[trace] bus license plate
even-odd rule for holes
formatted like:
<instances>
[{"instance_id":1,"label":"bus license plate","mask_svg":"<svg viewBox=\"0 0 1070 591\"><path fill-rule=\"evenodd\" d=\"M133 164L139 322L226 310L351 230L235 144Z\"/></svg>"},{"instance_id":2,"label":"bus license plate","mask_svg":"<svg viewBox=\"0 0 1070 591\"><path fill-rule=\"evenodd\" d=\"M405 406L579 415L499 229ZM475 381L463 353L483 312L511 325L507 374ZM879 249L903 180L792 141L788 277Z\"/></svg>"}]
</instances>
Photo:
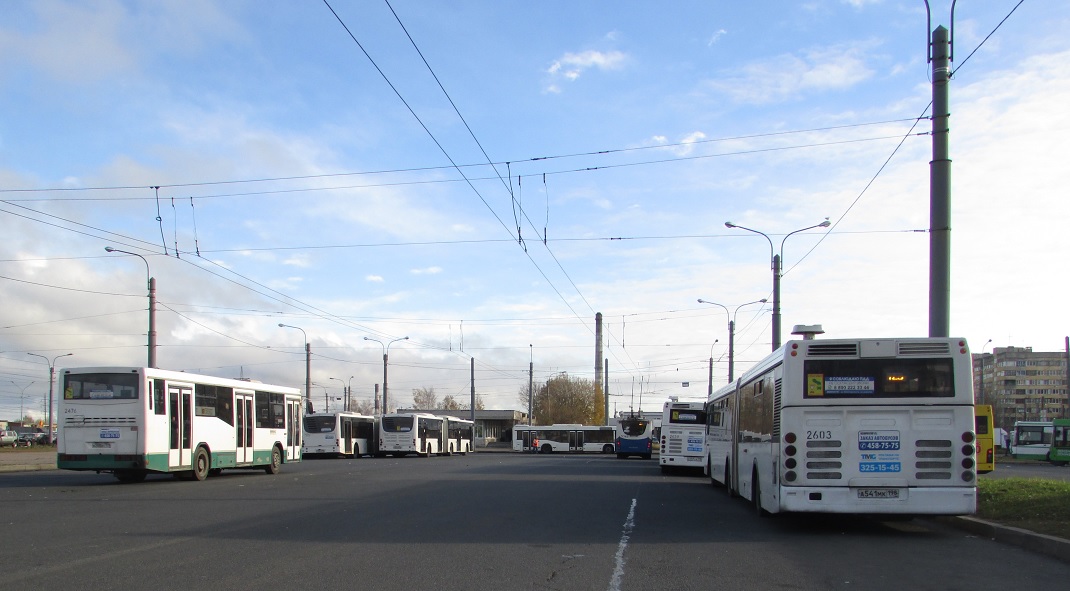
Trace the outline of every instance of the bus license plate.
<instances>
[{"instance_id":1,"label":"bus license plate","mask_svg":"<svg viewBox=\"0 0 1070 591\"><path fill-rule=\"evenodd\" d=\"M111 447L111 442L91 442L92 448L97 449L106 449Z\"/></svg>"},{"instance_id":2,"label":"bus license plate","mask_svg":"<svg viewBox=\"0 0 1070 591\"><path fill-rule=\"evenodd\" d=\"M857 497L861 499L896 499L900 498L899 489L857 489Z\"/></svg>"}]
</instances>

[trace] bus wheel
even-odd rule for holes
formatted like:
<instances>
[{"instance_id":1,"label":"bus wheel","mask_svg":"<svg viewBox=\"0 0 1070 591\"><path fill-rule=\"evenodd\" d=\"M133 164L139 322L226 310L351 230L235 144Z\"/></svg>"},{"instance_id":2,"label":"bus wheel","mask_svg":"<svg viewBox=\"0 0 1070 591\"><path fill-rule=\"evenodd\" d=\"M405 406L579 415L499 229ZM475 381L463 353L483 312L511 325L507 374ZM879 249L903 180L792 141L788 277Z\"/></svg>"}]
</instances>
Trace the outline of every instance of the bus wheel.
<instances>
[{"instance_id":1,"label":"bus wheel","mask_svg":"<svg viewBox=\"0 0 1070 591\"><path fill-rule=\"evenodd\" d=\"M729 498L734 498L738 496L732 487L730 464L727 460L726 462L724 479L725 485Z\"/></svg>"},{"instance_id":2,"label":"bus wheel","mask_svg":"<svg viewBox=\"0 0 1070 591\"><path fill-rule=\"evenodd\" d=\"M540 453L550 454L553 450L552 446L549 444L545 444L540 448Z\"/></svg>"},{"instance_id":3,"label":"bus wheel","mask_svg":"<svg viewBox=\"0 0 1070 591\"><path fill-rule=\"evenodd\" d=\"M195 480L200 481L204 481L208 476L210 468L210 456L204 447L198 447L194 454L193 460L192 473Z\"/></svg>"},{"instance_id":4,"label":"bus wheel","mask_svg":"<svg viewBox=\"0 0 1070 591\"><path fill-rule=\"evenodd\" d=\"M265 468L265 472L268 474L277 474L280 472L282 461L282 452L277 446L272 448L270 463Z\"/></svg>"},{"instance_id":5,"label":"bus wheel","mask_svg":"<svg viewBox=\"0 0 1070 591\"><path fill-rule=\"evenodd\" d=\"M146 472L143 470L121 470L114 473L115 477L122 483L134 483L143 482L146 477Z\"/></svg>"},{"instance_id":6,"label":"bus wheel","mask_svg":"<svg viewBox=\"0 0 1070 591\"><path fill-rule=\"evenodd\" d=\"M449 450L448 455L452 456L454 453L454 445L451 443L449 446Z\"/></svg>"},{"instance_id":7,"label":"bus wheel","mask_svg":"<svg viewBox=\"0 0 1070 591\"><path fill-rule=\"evenodd\" d=\"M603 448L603 453L607 454L611 454L614 453L614 449L612 445L606 444Z\"/></svg>"}]
</instances>

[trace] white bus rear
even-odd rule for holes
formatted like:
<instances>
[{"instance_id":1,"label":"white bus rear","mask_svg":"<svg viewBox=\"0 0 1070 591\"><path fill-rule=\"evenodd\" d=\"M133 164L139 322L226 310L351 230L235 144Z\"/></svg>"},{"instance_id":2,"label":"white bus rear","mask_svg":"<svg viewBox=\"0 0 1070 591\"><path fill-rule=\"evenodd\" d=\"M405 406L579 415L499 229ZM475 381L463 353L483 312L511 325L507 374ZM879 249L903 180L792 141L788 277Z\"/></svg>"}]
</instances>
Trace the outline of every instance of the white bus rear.
<instances>
[{"instance_id":1,"label":"white bus rear","mask_svg":"<svg viewBox=\"0 0 1070 591\"><path fill-rule=\"evenodd\" d=\"M702 469L706 461L706 417L705 402L679 402L675 396L665 403L663 411L660 442L659 463L663 473L672 468L685 468Z\"/></svg>"},{"instance_id":2,"label":"white bus rear","mask_svg":"<svg viewBox=\"0 0 1070 591\"><path fill-rule=\"evenodd\" d=\"M339 412L305 415L303 423L304 434L303 443L303 456L359 457L373 452L372 447L375 442L374 433L376 420L372 417L352 412Z\"/></svg>"}]
</instances>

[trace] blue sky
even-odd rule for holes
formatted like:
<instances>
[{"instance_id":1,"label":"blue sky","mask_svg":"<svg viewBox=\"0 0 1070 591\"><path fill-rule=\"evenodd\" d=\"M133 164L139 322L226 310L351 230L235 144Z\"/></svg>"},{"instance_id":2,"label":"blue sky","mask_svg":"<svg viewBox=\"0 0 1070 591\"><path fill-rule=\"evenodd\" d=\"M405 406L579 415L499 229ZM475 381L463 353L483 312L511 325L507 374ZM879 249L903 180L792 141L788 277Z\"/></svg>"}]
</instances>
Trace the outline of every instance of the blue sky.
<instances>
[{"instance_id":1,"label":"blue sky","mask_svg":"<svg viewBox=\"0 0 1070 591\"><path fill-rule=\"evenodd\" d=\"M390 347L390 399L407 404L415 387L468 398L470 358L475 358L476 388L489 408L518 408L531 360L537 383L558 372L593 379L595 312L604 314L612 409L658 408L668 395L702 399L712 356L716 386L727 381L727 317L723 308L696 303L699 297L730 308L771 296L770 247L763 237L723 226L726 220L767 233L778 247L786 234L831 219L830 232L797 233L784 242L783 339L795 324L821 323L828 337L925 336L928 331L929 120L930 85L924 4L920 1L695 2L332 2L8 2L0 28L0 420L40 409L47 390L46 358L73 352L59 367L145 363L145 266L140 259L103 251L108 245L144 255L158 284L159 365L169 368L303 386L303 336L279 322L304 328L313 349L313 400L339 395L342 380L367 399L382 376L382 342L409 336ZM951 335L968 338L974 350L1011 345L1061 351L1068 315L1057 299L1068 283L1058 270L1067 223L1065 157L1070 139L1070 5L1059 2L958 2L951 97L952 219ZM737 312L736 373L765 356L770 347L771 305L752 304ZM950 25L950 2L934 1L932 26Z\"/></svg>"}]
</instances>

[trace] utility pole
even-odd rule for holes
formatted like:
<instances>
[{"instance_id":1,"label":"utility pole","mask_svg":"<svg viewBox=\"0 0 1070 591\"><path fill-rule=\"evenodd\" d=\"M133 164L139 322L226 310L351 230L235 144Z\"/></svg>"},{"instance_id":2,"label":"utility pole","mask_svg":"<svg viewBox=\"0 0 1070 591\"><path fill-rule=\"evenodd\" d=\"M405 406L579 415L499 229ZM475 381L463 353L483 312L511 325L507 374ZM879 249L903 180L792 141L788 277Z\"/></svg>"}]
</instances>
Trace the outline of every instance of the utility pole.
<instances>
[{"instance_id":1,"label":"utility pole","mask_svg":"<svg viewBox=\"0 0 1070 591\"><path fill-rule=\"evenodd\" d=\"M533 357L530 357L532 349L532 345L529 344L529 377L528 392L529 396L528 413L528 425L531 427L534 408L533 405Z\"/></svg>"},{"instance_id":2,"label":"utility pole","mask_svg":"<svg viewBox=\"0 0 1070 591\"><path fill-rule=\"evenodd\" d=\"M944 26L938 26L932 33L930 60L932 64L932 160L930 164L930 262L929 285L929 337L949 337L950 275L950 179L949 138L949 83L951 62L949 32Z\"/></svg>"}]
</instances>

